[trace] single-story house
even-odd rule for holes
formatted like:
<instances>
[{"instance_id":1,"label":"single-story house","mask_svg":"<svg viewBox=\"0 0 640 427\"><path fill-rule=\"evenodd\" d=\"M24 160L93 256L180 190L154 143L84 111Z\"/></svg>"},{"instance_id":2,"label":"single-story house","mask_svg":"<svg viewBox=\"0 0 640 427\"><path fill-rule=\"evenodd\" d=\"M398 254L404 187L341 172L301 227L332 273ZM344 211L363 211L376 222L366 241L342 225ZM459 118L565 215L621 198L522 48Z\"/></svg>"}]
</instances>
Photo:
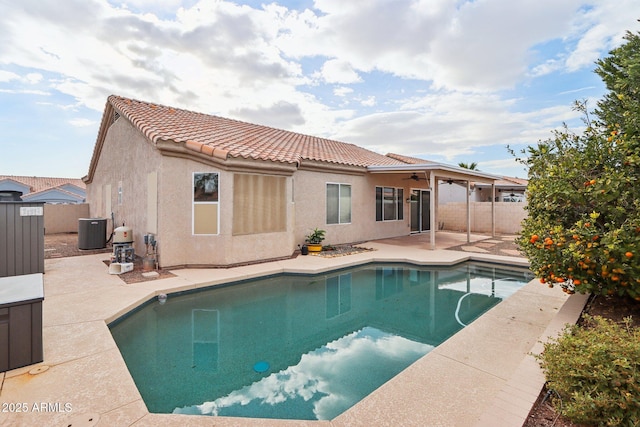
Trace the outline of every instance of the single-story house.
<instances>
[{"instance_id":1,"label":"single-story house","mask_svg":"<svg viewBox=\"0 0 640 427\"><path fill-rule=\"evenodd\" d=\"M84 178L91 217L114 218L116 228L124 223L133 229L135 253L141 255L145 253L144 235L153 234L158 244L158 263L164 267L189 266L223 266L291 256L315 227L326 230L325 244L340 244L429 232L434 248L437 211L437 181L450 179L492 185L499 177L477 171L430 162L410 165L397 155L382 155L355 145L336 141L112 95L107 100L88 173Z\"/></svg>"},{"instance_id":2,"label":"single-story house","mask_svg":"<svg viewBox=\"0 0 640 427\"><path fill-rule=\"evenodd\" d=\"M77 204L85 202L86 196L85 183L80 178L60 178L50 177L20 176L0 175L0 193L12 193L20 197L23 202L42 202L52 204Z\"/></svg>"}]
</instances>

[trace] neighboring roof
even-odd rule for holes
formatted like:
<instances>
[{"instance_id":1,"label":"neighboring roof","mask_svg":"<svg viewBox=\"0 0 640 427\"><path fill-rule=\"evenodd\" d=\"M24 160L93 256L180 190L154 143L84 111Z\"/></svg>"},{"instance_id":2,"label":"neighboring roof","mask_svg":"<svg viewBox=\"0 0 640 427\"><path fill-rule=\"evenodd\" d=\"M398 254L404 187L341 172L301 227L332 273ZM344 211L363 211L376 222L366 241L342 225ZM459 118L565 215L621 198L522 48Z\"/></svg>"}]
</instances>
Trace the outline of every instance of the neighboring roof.
<instances>
[{"instance_id":1,"label":"neighboring roof","mask_svg":"<svg viewBox=\"0 0 640 427\"><path fill-rule=\"evenodd\" d=\"M61 187L55 187L27 194L22 196L22 201L41 201L51 203L81 203L85 201L85 197L74 192L68 191Z\"/></svg>"},{"instance_id":2,"label":"neighboring roof","mask_svg":"<svg viewBox=\"0 0 640 427\"><path fill-rule=\"evenodd\" d=\"M112 95L108 99L92 162L95 161L108 128L114 121L113 112L124 117L155 145L160 141L168 141L182 146L188 150L221 159L226 159L230 157L297 164L305 160L331 163L341 165L364 167L371 165L390 165L402 162L351 144L239 121Z\"/></svg>"},{"instance_id":3,"label":"neighboring roof","mask_svg":"<svg viewBox=\"0 0 640 427\"><path fill-rule=\"evenodd\" d=\"M529 180L520 178L514 177L503 176L502 178L503 179L499 181L500 184L509 185L513 185L526 186L528 185L528 181Z\"/></svg>"},{"instance_id":4,"label":"neighboring roof","mask_svg":"<svg viewBox=\"0 0 640 427\"><path fill-rule=\"evenodd\" d=\"M39 177L31 176L22 176L0 175L0 183L5 180L11 180L22 184L30 188L30 192L37 192L56 187L68 185L73 185L82 190L86 190L86 186L82 179L70 178Z\"/></svg>"},{"instance_id":5,"label":"neighboring roof","mask_svg":"<svg viewBox=\"0 0 640 427\"><path fill-rule=\"evenodd\" d=\"M419 158L408 156L392 153L387 153L386 156L396 160L398 160L404 163L409 164L435 164L435 162L430 161Z\"/></svg>"},{"instance_id":6,"label":"neighboring roof","mask_svg":"<svg viewBox=\"0 0 640 427\"><path fill-rule=\"evenodd\" d=\"M517 189L526 189L528 184L528 180L514 177L501 176L499 180L495 181L495 187L507 187Z\"/></svg>"}]
</instances>

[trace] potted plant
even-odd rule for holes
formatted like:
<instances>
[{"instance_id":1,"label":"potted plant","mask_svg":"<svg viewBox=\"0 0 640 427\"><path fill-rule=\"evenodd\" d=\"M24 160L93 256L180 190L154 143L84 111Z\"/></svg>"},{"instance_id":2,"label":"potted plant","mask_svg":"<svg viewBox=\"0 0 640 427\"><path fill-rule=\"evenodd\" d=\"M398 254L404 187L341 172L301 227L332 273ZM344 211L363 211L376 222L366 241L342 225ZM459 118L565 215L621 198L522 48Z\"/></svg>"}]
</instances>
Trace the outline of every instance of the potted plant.
<instances>
[{"instance_id":1,"label":"potted plant","mask_svg":"<svg viewBox=\"0 0 640 427\"><path fill-rule=\"evenodd\" d=\"M322 229L315 228L310 234L306 236L307 245L309 252L320 252L322 249L322 244L321 244L325 237L325 230L320 230Z\"/></svg>"}]
</instances>

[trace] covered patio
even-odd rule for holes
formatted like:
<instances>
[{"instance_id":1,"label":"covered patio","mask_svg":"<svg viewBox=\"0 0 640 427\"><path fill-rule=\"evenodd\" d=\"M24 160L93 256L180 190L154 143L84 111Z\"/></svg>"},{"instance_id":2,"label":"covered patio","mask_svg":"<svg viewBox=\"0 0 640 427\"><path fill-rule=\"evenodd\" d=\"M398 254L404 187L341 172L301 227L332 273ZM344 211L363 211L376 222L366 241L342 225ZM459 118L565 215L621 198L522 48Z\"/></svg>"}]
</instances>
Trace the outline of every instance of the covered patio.
<instances>
[{"instance_id":1,"label":"covered patio","mask_svg":"<svg viewBox=\"0 0 640 427\"><path fill-rule=\"evenodd\" d=\"M491 237L495 237L495 211L496 183L502 177L470 169L435 163L415 163L417 164L377 166L368 166L368 172L374 174L386 174L407 175L416 182L425 181L427 189L415 188L407 200L411 205L412 226L411 227L412 233L429 233L429 249L434 250L438 248L436 241L436 232L438 228L438 182L463 183L466 187L466 233L467 243L472 242L471 231L471 221L470 202L471 182L490 185L491 190ZM415 221L419 226L414 226Z\"/></svg>"}]
</instances>

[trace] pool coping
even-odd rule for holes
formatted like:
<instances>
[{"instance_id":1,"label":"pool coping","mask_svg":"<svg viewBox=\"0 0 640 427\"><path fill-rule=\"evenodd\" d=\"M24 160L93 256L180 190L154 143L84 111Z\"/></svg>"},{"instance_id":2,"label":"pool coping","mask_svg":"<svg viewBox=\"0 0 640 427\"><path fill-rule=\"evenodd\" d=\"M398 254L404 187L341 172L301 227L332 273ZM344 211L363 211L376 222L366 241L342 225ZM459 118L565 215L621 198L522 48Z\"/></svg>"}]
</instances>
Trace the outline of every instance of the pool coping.
<instances>
[{"instance_id":1,"label":"pool coping","mask_svg":"<svg viewBox=\"0 0 640 427\"><path fill-rule=\"evenodd\" d=\"M312 274L374 262L405 262L420 265L451 265L468 260L496 262L506 265L527 266L524 258L441 250L422 250L373 241L366 245L376 250L335 258L310 256L228 269L181 269L172 271L177 277L126 285L116 276L106 274L103 254L47 260L45 279L44 325L45 360L39 364L1 373L0 403L26 403L27 412L8 412L6 424L75 425L211 425L212 417L148 413L106 325L157 294L195 289L282 272ZM569 297L556 288L550 289L534 280L388 382L347 411L330 421L273 420L215 417L215 425L279 425L288 424L306 426L395 425L522 426L542 387L545 378L533 356L542 349L541 341L558 334L566 324L575 323L586 302L586 296L577 294ZM34 405L46 403L46 411L34 411ZM72 410L65 411L67 402ZM490 342L493 348L483 348Z\"/></svg>"}]
</instances>

